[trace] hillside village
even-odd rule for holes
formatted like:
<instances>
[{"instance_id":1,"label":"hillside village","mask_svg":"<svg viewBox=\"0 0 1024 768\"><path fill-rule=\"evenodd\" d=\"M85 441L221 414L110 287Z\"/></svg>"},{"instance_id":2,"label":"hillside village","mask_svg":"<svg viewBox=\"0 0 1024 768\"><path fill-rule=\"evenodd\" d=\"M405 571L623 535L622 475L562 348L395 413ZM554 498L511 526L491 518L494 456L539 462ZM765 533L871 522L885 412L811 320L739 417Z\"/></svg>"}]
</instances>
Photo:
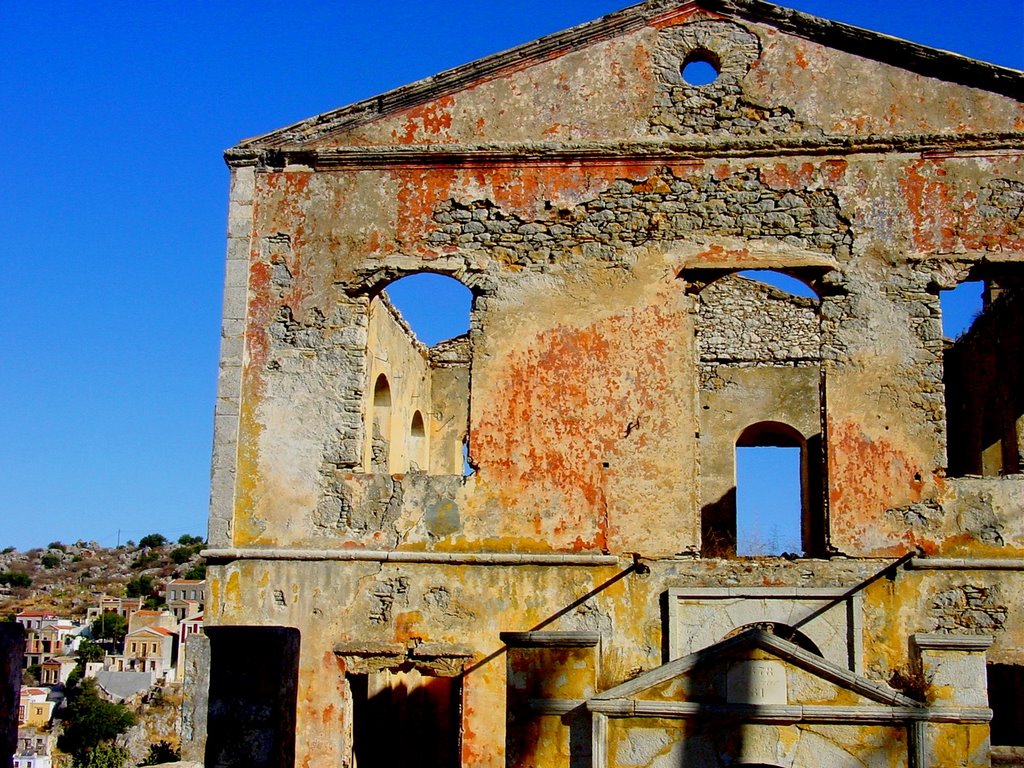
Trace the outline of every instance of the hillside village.
<instances>
[{"instance_id":1,"label":"hillside village","mask_svg":"<svg viewBox=\"0 0 1024 768\"><path fill-rule=\"evenodd\" d=\"M101 547L94 542L52 543L47 547L22 552L10 547L0 552L0 618L23 626L26 640L22 662L23 676L18 713L18 746L13 765L19 768L55 768L68 763L57 742L68 721L68 693L81 685L104 702L123 706L134 715L135 725L118 738L118 746L129 754L133 764L149 764L175 755L179 741L180 693L186 637L202 631L205 596L205 567L199 553L206 544L201 537L185 535L172 543L160 534L152 534L112 549Z\"/></svg>"}]
</instances>

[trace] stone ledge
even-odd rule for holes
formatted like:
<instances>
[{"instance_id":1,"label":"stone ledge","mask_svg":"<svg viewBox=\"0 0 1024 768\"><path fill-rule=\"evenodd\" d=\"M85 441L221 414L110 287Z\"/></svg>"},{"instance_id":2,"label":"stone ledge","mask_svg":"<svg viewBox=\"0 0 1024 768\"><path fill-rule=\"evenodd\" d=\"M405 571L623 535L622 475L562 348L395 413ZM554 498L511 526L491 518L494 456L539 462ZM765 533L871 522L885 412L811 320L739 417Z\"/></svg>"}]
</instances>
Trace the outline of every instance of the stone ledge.
<instances>
[{"instance_id":1,"label":"stone ledge","mask_svg":"<svg viewBox=\"0 0 1024 768\"><path fill-rule=\"evenodd\" d=\"M945 558L915 557L909 561L909 568L920 570L1024 570L1024 558Z\"/></svg>"},{"instance_id":2,"label":"stone ledge","mask_svg":"<svg viewBox=\"0 0 1024 768\"><path fill-rule=\"evenodd\" d=\"M963 635L932 633L920 633L912 635L912 641L920 650L941 650L975 652L982 652L986 650L992 645L994 638L988 635Z\"/></svg>"},{"instance_id":3,"label":"stone ledge","mask_svg":"<svg viewBox=\"0 0 1024 768\"><path fill-rule=\"evenodd\" d=\"M253 560L318 561L357 561L470 565L506 565L603 566L620 564L620 557L612 555L584 555L553 553L454 552L395 551L344 549L225 548L202 550L202 556L212 561Z\"/></svg>"},{"instance_id":4,"label":"stone ledge","mask_svg":"<svg viewBox=\"0 0 1024 768\"><path fill-rule=\"evenodd\" d=\"M543 647L554 648L593 647L599 644L601 637L599 632L590 632L552 631L548 632L536 631L517 632L509 631L500 633L500 638L508 647Z\"/></svg>"}]
</instances>

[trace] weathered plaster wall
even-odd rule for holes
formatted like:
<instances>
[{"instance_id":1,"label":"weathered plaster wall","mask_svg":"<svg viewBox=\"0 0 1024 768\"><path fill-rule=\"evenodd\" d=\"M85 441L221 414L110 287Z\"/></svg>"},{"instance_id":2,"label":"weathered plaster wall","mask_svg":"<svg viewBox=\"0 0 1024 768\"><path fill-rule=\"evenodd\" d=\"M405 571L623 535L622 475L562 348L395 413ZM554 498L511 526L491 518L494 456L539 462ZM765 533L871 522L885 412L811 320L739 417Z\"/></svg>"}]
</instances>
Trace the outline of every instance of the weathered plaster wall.
<instances>
[{"instance_id":1,"label":"weathered plaster wall","mask_svg":"<svg viewBox=\"0 0 1024 768\"><path fill-rule=\"evenodd\" d=\"M1020 592L1024 542L1020 478L947 478L942 332L937 294L981 267L1014 271L1024 252L1020 207L1004 194L1023 184L1021 103L994 90L953 84L826 46L768 23L717 19L687 4L611 34L482 70L478 79L371 119L327 115L234 153L224 331L211 511L210 624L294 627L300 631L296 763L307 768L350 763L353 701L346 673L441 665L462 682L462 764L504 765L510 694L529 662L506 663L502 631L596 631L601 640L563 681L539 681L544 690L580 684L606 690L669 660L664 596L683 587L793 588L788 624L806 619L798 587L857 592L860 617L826 622L846 639L869 680L907 682L911 633L992 634L991 659L1023 664L1024 630L1012 597ZM784 421L807 443L819 441L821 560L702 558L702 508L730 491L736 437L754 420ZM452 275L475 295L469 336L427 351L412 343L389 312L374 313L373 298L391 280L420 270ZM368 417L381 352L416 384L393 400L429 399L430 471L374 467ZM799 763L849 743L867 765L903 765L902 730L878 727L850 737L821 726L792 726L748 739ZM573 726L548 713L508 737L522 761L549 759L529 748L529 733L545 733L553 756L575 749ZM743 269L774 269L798 275L815 289L818 301L786 299L727 275ZM716 56L722 69L717 85L700 91L670 78L697 50ZM675 737L621 735L622 764L673 753ZM970 740L972 761L985 741L984 726L970 725L949 738ZM915 546L931 557L878 575ZM688 743L696 760L711 743L701 735ZM473 474L462 475L462 443L466 435ZM837 658L843 641L823 642Z\"/></svg>"},{"instance_id":2,"label":"weathered plaster wall","mask_svg":"<svg viewBox=\"0 0 1024 768\"><path fill-rule=\"evenodd\" d=\"M886 510L920 502L937 494L945 461L940 328L936 295L929 289L944 257L906 263L902 255L926 235L914 224L952 215L974 184L1015 171L1011 159L952 158L936 181L943 193L914 199L901 193L908 168L897 157L853 156L840 159L711 162L678 166L592 167L588 172L521 166L486 173L448 168L425 180L422 171L297 172L257 174L256 231L281 232L287 256L259 255L251 265L242 432L244 466L236 510L236 543L309 541L321 534L295 525L324 499L323 465L336 475L359 469L366 436L361 412L368 386L366 301L359 288L422 267L457 275L478 291L471 350L470 447L477 474L458 489L455 504L468 527L430 544L459 548L490 540L526 548L638 551L671 554L699 545L694 476L696 446L685 424L695 424L694 301L677 275L696 269L774 268L829 270L822 280L821 339L833 544L844 552L893 552L903 533L887 523ZM1008 219L1004 236L981 235L993 222L957 212L959 252L946 257L959 264L1015 247L1019 237ZM433 214L413 222L414 207L375 206L380 190L398 181ZM338 250L338 210L360 223L350 250ZM286 288L263 281L283 257L292 276ZM674 521L674 532L653 534L644 517ZM455 223L460 198L469 218ZM423 225L419 240L401 234ZM582 201L564 208L569 193ZM288 530L260 536L268 526ZM795 367L784 375L811 376Z\"/></svg>"}]
</instances>

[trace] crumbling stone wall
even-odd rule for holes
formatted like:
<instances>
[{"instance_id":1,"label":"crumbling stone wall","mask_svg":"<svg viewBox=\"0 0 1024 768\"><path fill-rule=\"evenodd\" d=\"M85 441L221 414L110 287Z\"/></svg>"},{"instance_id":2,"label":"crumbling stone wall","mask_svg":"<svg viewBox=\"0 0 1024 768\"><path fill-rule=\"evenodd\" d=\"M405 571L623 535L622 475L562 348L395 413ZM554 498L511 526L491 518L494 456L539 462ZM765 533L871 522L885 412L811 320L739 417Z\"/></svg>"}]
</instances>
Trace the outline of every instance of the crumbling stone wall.
<instances>
[{"instance_id":1,"label":"crumbling stone wall","mask_svg":"<svg viewBox=\"0 0 1024 768\"><path fill-rule=\"evenodd\" d=\"M618 179L596 198L567 209L552 210L544 219L526 220L483 199L464 203L451 199L440 204L432 216L438 227L427 239L431 245L493 250L497 258L522 266L554 264L586 245L639 245L653 241L671 241L693 234L778 239L793 246L835 254L847 252L852 242L849 224L840 213L835 195L826 190L787 189L764 183L760 169L752 168L720 178L717 174L680 178L669 168L641 180Z\"/></svg>"},{"instance_id":2,"label":"crumbling stone wall","mask_svg":"<svg viewBox=\"0 0 1024 768\"><path fill-rule=\"evenodd\" d=\"M701 389L707 389L718 365L755 366L784 366L817 365L821 356L821 340L818 301L796 296L753 279L734 274L715 281L701 291L698 312L697 348L701 365Z\"/></svg>"},{"instance_id":3,"label":"crumbling stone wall","mask_svg":"<svg viewBox=\"0 0 1024 768\"><path fill-rule=\"evenodd\" d=\"M746 27L724 20L704 20L666 30L659 36L653 55L653 65L659 84L650 120L652 132L659 135L690 134L773 135L797 131L802 128L789 108L760 106L744 98L742 81L761 52L760 39ZM681 71L691 61L704 61L714 67L718 76L707 86L694 86L685 81Z\"/></svg>"}]
</instances>

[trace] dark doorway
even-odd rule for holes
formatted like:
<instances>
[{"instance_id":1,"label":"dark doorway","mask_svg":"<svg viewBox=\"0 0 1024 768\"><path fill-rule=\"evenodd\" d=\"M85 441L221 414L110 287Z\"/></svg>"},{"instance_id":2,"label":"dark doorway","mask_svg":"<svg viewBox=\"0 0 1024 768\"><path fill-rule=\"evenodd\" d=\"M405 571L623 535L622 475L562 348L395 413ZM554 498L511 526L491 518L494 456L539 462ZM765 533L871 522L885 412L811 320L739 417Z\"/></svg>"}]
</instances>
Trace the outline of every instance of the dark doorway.
<instances>
[{"instance_id":1,"label":"dark doorway","mask_svg":"<svg viewBox=\"0 0 1024 768\"><path fill-rule=\"evenodd\" d=\"M415 670L403 671L386 670L379 673L348 675L353 701L353 750L358 768L456 768L460 765L461 686L459 678L427 676Z\"/></svg>"}]
</instances>

